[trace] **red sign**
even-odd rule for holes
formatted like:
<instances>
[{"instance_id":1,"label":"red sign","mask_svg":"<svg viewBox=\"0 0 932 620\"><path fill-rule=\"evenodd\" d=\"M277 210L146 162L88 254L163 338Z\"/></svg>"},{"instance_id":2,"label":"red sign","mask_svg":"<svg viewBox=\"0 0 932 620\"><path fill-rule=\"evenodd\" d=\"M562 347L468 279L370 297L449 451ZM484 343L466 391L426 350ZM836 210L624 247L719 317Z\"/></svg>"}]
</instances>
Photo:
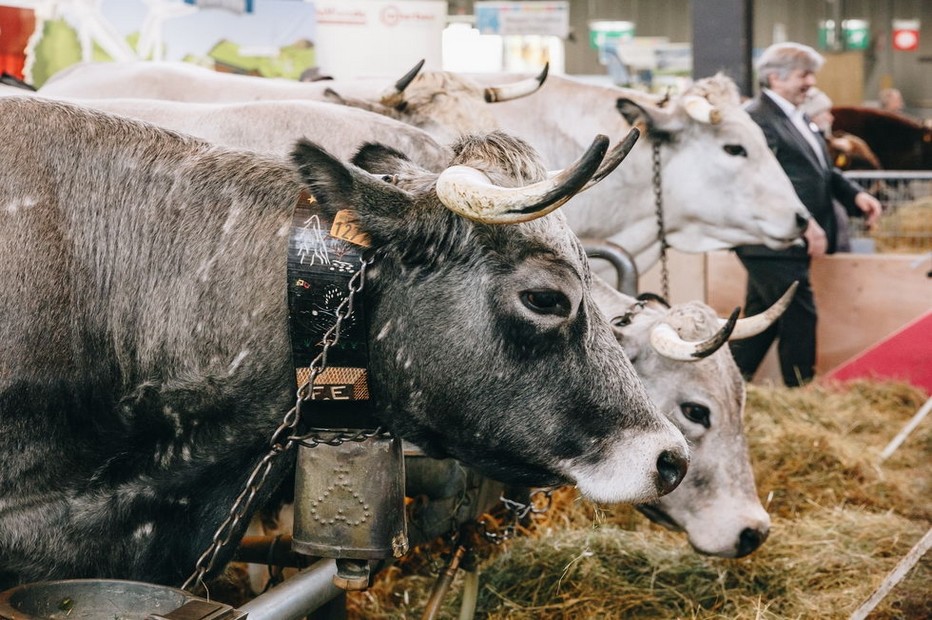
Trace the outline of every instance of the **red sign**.
<instances>
[{"instance_id":1,"label":"red sign","mask_svg":"<svg viewBox=\"0 0 932 620\"><path fill-rule=\"evenodd\" d=\"M919 44L919 33L915 30L895 30L893 34L893 49L900 51L917 51Z\"/></svg>"},{"instance_id":2,"label":"red sign","mask_svg":"<svg viewBox=\"0 0 932 620\"><path fill-rule=\"evenodd\" d=\"M918 50L919 44L919 32L920 24L919 20L911 19L907 20L893 20L892 37L892 45L894 50L901 51L914 51Z\"/></svg>"}]
</instances>

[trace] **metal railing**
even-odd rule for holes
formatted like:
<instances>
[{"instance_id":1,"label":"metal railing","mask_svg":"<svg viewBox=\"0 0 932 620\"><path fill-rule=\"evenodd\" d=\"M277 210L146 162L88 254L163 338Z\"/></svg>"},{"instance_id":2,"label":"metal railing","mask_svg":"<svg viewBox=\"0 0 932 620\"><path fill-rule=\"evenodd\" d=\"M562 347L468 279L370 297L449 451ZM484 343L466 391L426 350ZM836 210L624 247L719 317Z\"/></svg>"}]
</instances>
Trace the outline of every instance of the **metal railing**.
<instances>
[{"instance_id":1,"label":"metal railing","mask_svg":"<svg viewBox=\"0 0 932 620\"><path fill-rule=\"evenodd\" d=\"M885 208L883 214L873 230L868 230L862 218L850 218L848 228L852 251L887 253L926 253L932 251L932 171L905 171L879 170L875 171L848 171L844 173L847 178L857 183L879 199Z\"/></svg>"}]
</instances>

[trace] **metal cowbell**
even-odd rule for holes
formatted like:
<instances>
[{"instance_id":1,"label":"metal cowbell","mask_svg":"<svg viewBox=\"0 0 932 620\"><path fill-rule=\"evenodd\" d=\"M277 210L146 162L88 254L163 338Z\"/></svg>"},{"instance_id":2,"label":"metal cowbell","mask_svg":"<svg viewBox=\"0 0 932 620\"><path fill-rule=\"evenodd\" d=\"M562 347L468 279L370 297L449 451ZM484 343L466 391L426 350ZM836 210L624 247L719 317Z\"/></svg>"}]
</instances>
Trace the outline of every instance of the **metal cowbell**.
<instances>
[{"instance_id":1,"label":"metal cowbell","mask_svg":"<svg viewBox=\"0 0 932 620\"><path fill-rule=\"evenodd\" d=\"M313 447L300 444L297 459L293 548L297 552L308 555L341 559L374 560L401 556L409 550L404 502L404 463L401 439L386 435L374 435L359 441L346 441L337 445L319 444Z\"/></svg>"}]
</instances>

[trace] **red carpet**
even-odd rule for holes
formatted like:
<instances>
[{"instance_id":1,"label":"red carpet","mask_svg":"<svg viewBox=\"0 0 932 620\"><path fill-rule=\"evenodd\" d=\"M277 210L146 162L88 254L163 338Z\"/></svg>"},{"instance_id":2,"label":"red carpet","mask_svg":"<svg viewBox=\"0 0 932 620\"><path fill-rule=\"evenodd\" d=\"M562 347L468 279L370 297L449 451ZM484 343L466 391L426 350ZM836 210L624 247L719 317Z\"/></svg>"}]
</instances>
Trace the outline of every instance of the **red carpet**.
<instances>
[{"instance_id":1,"label":"red carpet","mask_svg":"<svg viewBox=\"0 0 932 620\"><path fill-rule=\"evenodd\" d=\"M928 394L932 394L932 309L923 315L823 376L827 379L842 381L865 378L887 379L904 381L923 389Z\"/></svg>"}]
</instances>

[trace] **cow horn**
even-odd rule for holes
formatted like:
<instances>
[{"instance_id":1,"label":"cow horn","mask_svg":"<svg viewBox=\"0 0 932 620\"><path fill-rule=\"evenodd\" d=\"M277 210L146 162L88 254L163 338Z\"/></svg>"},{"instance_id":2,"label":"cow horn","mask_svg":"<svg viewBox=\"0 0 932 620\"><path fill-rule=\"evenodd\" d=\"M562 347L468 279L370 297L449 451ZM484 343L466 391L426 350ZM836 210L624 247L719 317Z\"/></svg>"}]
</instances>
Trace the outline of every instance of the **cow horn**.
<instances>
[{"instance_id":1,"label":"cow horn","mask_svg":"<svg viewBox=\"0 0 932 620\"><path fill-rule=\"evenodd\" d=\"M599 168L586 184L579 192L583 192L599 182L616 169L621 162L626 158L637 141L640 135L640 131L636 128L632 127L626 137L620 142L607 154Z\"/></svg>"},{"instance_id":2,"label":"cow horn","mask_svg":"<svg viewBox=\"0 0 932 620\"><path fill-rule=\"evenodd\" d=\"M795 281L787 290L772 306L765 311L750 317L739 319L732 333L731 338L733 340L748 338L758 334L767 329L775 320L781 316L788 306L794 295L798 286L798 281Z\"/></svg>"},{"instance_id":3,"label":"cow horn","mask_svg":"<svg viewBox=\"0 0 932 620\"><path fill-rule=\"evenodd\" d=\"M721 112L704 97L696 95L687 95L682 98L682 104L688 115L696 121L708 124L719 124L721 121Z\"/></svg>"},{"instance_id":4,"label":"cow horn","mask_svg":"<svg viewBox=\"0 0 932 620\"><path fill-rule=\"evenodd\" d=\"M450 210L474 221L491 224L511 224L533 220L548 214L566 202L581 189L597 170L607 150L609 141L605 135L597 135L589 148L578 161L555 176L527 186L514 188L493 185L485 174L475 168L459 165L449 167L438 176L436 190L439 200Z\"/></svg>"},{"instance_id":5,"label":"cow horn","mask_svg":"<svg viewBox=\"0 0 932 620\"><path fill-rule=\"evenodd\" d=\"M637 127L632 127L624 139L620 142L607 154L599 168L582 189L578 193L586 190L599 182L614 170L627 156L640 136L640 131ZM548 176L552 178L558 175L562 171L548 171Z\"/></svg>"},{"instance_id":6,"label":"cow horn","mask_svg":"<svg viewBox=\"0 0 932 620\"><path fill-rule=\"evenodd\" d=\"M673 327L666 323L660 323L651 330L650 339L651 345L660 355L676 361L694 361L711 355L727 342L736 324L740 308L736 308L728 319L720 328L716 334L704 341L693 342L682 339Z\"/></svg>"},{"instance_id":7,"label":"cow horn","mask_svg":"<svg viewBox=\"0 0 932 620\"><path fill-rule=\"evenodd\" d=\"M538 76L499 86L491 86L486 88L484 92L485 102L490 103L508 101L529 95L537 91L543 84L549 72L549 61Z\"/></svg>"},{"instance_id":8,"label":"cow horn","mask_svg":"<svg viewBox=\"0 0 932 620\"><path fill-rule=\"evenodd\" d=\"M395 83L393 91L390 91L383 95L380 102L387 107L395 108L404 102L404 97L403 92L411 83L420 71L425 63L425 59L421 59L417 64Z\"/></svg>"}]
</instances>

